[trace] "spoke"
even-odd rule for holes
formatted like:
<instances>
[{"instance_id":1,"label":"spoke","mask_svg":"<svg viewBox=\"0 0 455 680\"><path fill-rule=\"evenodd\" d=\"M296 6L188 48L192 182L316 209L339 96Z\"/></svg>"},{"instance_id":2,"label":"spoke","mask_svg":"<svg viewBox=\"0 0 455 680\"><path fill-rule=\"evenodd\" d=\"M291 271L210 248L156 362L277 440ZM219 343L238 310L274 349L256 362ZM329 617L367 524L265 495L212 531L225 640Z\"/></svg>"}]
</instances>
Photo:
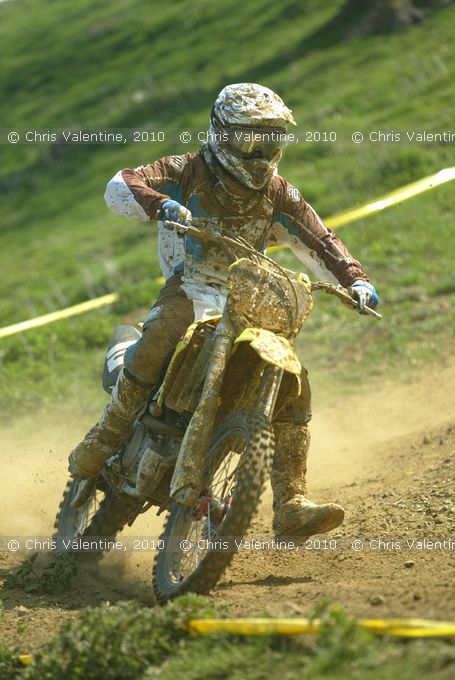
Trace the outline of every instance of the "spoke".
<instances>
[{"instance_id":1,"label":"spoke","mask_svg":"<svg viewBox=\"0 0 455 680\"><path fill-rule=\"evenodd\" d=\"M208 540L210 540L212 535L211 528L211 505L209 501L208 505L207 516L207 521L208 537L207 535Z\"/></svg>"},{"instance_id":2,"label":"spoke","mask_svg":"<svg viewBox=\"0 0 455 680\"><path fill-rule=\"evenodd\" d=\"M199 540L199 535L200 521L196 522L196 539L195 548L193 553L195 558L196 567L198 566L199 562L198 558Z\"/></svg>"},{"instance_id":3,"label":"spoke","mask_svg":"<svg viewBox=\"0 0 455 680\"><path fill-rule=\"evenodd\" d=\"M226 477L229 466L227 465L221 470L219 475L218 475L213 479L211 487L214 494L216 488L217 490L219 486L222 485ZM229 462L231 461L230 460L232 456L229 457Z\"/></svg>"},{"instance_id":4,"label":"spoke","mask_svg":"<svg viewBox=\"0 0 455 680\"><path fill-rule=\"evenodd\" d=\"M232 457L232 452L230 452L224 459L223 461L223 465L215 474L212 485L217 483L217 481L220 477L223 478L224 474L226 474L230 464Z\"/></svg>"},{"instance_id":5,"label":"spoke","mask_svg":"<svg viewBox=\"0 0 455 680\"><path fill-rule=\"evenodd\" d=\"M234 468L230 474L228 474L228 470L233 458L234 452L231 452L227 459L227 467L224 479L219 480L215 481L212 487L214 495L221 496L222 498L226 497L229 485L233 480L237 472L238 465ZM217 489L219 484L222 484L222 488L219 493L215 493L215 489Z\"/></svg>"},{"instance_id":6,"label":"spoke","mask_svg":"<svg viewBox=\"0 0 455 680\"><path fill-rule=\"evenodd\" d=\"M89 499L85 504L79 511L79 513L76 519L77 524L75 530L75 536L82 535L85 530L91 521L95 514L99 508L100 504L100 494L103 493L99 491L95 491L95 494L89 498Z\"/></svg>"},{"instance_id":7,"label":"spoke","mask_svg":"<svg viewBox=\"0 0 455 680\"><path fill-rule=\"evenodd\" d=\"M225 515L216 524L214 520L213 509L211 505L211 498L215 502L225 502L232 494L238 467L241 462L238 458L244 451L247 444L243 432L239 431L232 432L220 444L218 459L219 463L213 474L211 483L209 477L207 485L208 489L207 509L206 514L201 516L198 511L198 519L188 516L181 519L180 532L182 538L186 537L191 544L191 549L185 553L181 550L175 552L170 571L173 578L180 581L189 576L199 565L208 549L198 545L201 538L211 541L215 538L223 524ZM237 464L233 463L237 457ZM232 465L233 469L229 472Z\"/></svg>"}]
</instances>

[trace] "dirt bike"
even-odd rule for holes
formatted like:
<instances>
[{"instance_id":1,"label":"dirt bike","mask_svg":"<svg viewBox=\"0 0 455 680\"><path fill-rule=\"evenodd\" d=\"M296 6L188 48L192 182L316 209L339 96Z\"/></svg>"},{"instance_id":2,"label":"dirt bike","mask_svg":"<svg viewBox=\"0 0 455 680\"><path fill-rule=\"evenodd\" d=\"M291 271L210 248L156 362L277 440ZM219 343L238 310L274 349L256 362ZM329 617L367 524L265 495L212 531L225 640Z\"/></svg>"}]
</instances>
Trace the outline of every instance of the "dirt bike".
<instances>
[{"instance_id":1,"label":"dirt bike","mask_svg":"<svg viewBox=\"0 0 455 680\"><path fill-rule=\"evenodd\" d=\"M269 473L274 450L273 420L292 398L299 395L301 366L293 344L313 306L312 291L319 290L335 295L351 308L359 305L343 287L326 282L311 283L306 275L293 273L254 249L243 238L219 227L208 219L200 218L187 227L168 221L166 227L200 240L208 247L221 248L230 261L227 299L221 316L206 318L191 325L177 346L159 388L136 420L131 436L123 447L108 459L100 476L93 480L72 479L68 483L56 518L54 538L59 549L73 537L113 537L127 524L131 526L139 515L156 506L159 513L168 511L153 568L153 587L157 600L162 603L187 591L206 593L213 588L232 559L239 541L246 533L256 510ZM118 326L108 348L102 384L107 392L111 391L121 368L126 348L140 337L140 332L132 326ZM365 308L367 313L380 317L373 309Z\"/></svg>"}]
</instances>

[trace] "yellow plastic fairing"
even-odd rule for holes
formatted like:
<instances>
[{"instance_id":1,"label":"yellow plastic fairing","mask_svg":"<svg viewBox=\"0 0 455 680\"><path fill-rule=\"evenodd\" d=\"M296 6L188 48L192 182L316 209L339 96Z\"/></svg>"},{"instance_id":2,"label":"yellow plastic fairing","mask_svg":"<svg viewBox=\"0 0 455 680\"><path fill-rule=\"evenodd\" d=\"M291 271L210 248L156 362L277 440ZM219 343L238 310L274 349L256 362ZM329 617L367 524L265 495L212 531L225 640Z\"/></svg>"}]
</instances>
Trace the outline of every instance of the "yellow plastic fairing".
<instances>
[{"instance_id":1,"label":"yellow plastic fairing","mask_svg":"<svg viewBox=\"0 0 455 680\"><path fill-rule=\"evenodd\" d=\"M257 328L247 328L236 339L235 343L248 342L261 358L264 362L277 366L287 372L299 377L302 369L302 367L294 348L287 338L279 336L268 330Z\"/></svg>"}]
</instances>

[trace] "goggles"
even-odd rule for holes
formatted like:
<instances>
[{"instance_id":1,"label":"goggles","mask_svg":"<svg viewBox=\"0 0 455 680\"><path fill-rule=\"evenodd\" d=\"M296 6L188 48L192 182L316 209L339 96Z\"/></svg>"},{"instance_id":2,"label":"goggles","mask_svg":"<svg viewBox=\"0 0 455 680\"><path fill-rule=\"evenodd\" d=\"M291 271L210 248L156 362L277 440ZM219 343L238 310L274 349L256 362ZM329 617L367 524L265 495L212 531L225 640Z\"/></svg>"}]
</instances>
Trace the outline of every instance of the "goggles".
<instances>
[{"instance_id":1,"label":"goggles","mask_svg":"<svg viewBox=\"0 0 455 680\"><path fill-rule=\"evenodd\" d=\"M230 126L224 129L227 134L227 140L229 144L239 156L246 159L255 158L259 158L272 159L287 143L287 137L286 130L280 127L264 126Z\"/></svg>"}]
</instances>

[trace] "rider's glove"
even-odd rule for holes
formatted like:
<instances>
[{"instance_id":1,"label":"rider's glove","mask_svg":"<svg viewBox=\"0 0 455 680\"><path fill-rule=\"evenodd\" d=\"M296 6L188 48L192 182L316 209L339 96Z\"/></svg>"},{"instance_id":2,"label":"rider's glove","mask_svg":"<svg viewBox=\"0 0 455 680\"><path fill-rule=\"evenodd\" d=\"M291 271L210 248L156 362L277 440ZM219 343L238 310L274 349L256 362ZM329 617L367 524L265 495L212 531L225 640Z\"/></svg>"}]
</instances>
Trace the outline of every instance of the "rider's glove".
<instances>
[{"instance_id":1,"label":"rider's glove","mask_svg":"<svg viewBox=\"0 0 455 680\"><path fill-rule=\"evenodd\" d=\"M366 306L374 309L379 303L379 297L373 285L363 280L359 279L354 282L351 287L351 294L358 302L360 311L362 312Z\"/></svg>"},{"instance_id":2,"label":"rider's glove","mask_svg":"<svg viewBox=\"0 0 455 680\"><path fill-rule=\"evenodd\" d=\"M170 199L163 202L161 206L161 211L163 222L167 220L179 223L183 225L188 225L191 221L192 215L190 211L186 208L176 201Z\"/></svg>"}]
</instances>

